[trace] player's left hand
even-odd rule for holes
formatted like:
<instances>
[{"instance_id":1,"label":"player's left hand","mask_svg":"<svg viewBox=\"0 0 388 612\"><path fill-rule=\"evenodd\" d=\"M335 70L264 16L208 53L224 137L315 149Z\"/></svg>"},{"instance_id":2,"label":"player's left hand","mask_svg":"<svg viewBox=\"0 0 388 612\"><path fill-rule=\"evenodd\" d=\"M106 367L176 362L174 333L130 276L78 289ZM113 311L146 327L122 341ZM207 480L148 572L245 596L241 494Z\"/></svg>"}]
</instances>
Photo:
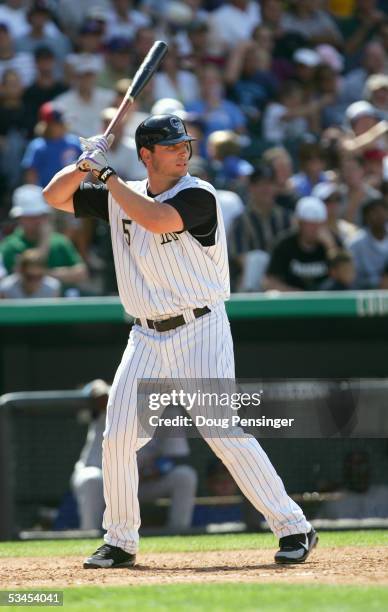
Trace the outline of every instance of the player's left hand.
<instances>
[{"instance_id":1,"label":"player's left hand","mask_svg":"<svg viewBox=\"0 0 388 612\"><path fill-rule=\"evenodd\" d=\"M93 150L91 151L85 151L81 154L76 163L78 169L84 172L88 172L89 171L98 176L102 169L109 165L106 156L98 150Z\"/></svg>"},{"instance_id":2,"label":"player's left hand","mask_svg":"<svg viewBox=\"0 0 388 612\"><path fill-rule=\"evenodd\" d=\"M102 153L106 153L111 146L113 142L115 137L113 134L109 134L107 138L103 135L97 135L89 138L79 137L80 144L82 151L92 151L96 150Z\"/></svg>"}]
</instances>

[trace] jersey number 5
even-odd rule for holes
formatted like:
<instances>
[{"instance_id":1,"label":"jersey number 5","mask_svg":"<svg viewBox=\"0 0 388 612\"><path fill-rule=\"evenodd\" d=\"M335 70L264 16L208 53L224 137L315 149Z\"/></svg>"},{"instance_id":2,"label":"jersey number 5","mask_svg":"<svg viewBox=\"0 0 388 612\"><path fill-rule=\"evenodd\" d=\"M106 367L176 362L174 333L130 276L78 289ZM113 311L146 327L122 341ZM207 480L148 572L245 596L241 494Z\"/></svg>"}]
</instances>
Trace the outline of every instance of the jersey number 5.
<instances>
[{"instance_id":1,"label":"jersey number 5","mask_svg":"<svg viewBox=\"0 0 388 612\"><path fill-rule=\"evenodd\" d=\"M124 235L125 235L125 239L128 245L130 245L130 227L129 227L132 222L131 220L124 220L123 218L122 222Z\"/></svg>"}]
</instances>

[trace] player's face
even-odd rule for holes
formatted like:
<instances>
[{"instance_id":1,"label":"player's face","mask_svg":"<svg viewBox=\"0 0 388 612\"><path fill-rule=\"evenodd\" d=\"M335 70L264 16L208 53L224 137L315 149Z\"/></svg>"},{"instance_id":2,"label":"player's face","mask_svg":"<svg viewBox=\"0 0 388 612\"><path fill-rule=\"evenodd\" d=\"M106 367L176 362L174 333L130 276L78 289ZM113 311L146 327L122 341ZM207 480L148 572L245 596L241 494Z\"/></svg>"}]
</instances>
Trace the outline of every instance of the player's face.
<instances>
[{"instance_id":1,"label":"player's face","mask_svg":"<svg viewBox=\"0 0 388 612\"><path fill-rule=\"evenodd\" d=\"M150 152L149 161L147 165L147 170L151 173L177 178L184 176L188 170L188 165L190 154L190 147L188 142L183 142L177 144L165 146L163 145L155 145L154 151Z\"/></svg>"}]
</instances>

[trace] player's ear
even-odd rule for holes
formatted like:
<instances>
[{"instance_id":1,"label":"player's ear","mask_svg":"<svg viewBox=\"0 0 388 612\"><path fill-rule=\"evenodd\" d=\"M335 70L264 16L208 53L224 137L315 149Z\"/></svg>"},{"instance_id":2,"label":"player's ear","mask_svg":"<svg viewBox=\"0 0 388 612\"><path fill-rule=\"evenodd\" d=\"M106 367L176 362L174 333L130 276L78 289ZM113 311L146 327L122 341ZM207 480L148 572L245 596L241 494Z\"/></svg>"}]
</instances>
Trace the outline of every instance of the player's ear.
<instances>
[{"instance_id":1,"label":"player's ear","mask_svg":"<svg viewBox=\"0 0 388 612\"><path fill-rule=\"evenodd\" d=\"M151 151L148 149L144 147L143 146L140 150L140 154L141 160L143 163L146 163L150 161L151 157Z\"/></svg>"}]
</instances>

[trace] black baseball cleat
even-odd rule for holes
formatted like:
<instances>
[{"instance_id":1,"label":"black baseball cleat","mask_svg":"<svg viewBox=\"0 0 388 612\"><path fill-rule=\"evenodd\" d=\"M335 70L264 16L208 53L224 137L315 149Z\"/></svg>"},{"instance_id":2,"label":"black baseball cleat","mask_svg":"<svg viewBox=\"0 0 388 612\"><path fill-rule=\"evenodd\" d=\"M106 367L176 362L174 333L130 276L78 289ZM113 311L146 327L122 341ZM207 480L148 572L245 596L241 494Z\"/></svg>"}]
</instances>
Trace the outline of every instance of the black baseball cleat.
<instances>
[{"instance_id":1,"label":"black baseball cleat","mask_svg":"<svg viewBox=\"0 0 388 612\"><path fill-rule=\"evenodd\" d=\"M85 569L114 568L130 568L134 566L136 561L136 555L128 553L122 549L108 544L104 544L97 549L93 555L85 560L83 566Z\"/></svg>"},{"instance_id":2,"label":"black baseball cleat","mask_svg":"<svg viewBox=\"0 0 388 612\"><path fill-rule=\"evenodd\" d=\"M280 538L279 543L279 549L275 555L275 562L281 564L292 564L301 563L305 561L314 547L318 544L318 538L317 534L313 528L311 528L311 532L307 533L296 534Z\"/></svg>"}]
</instances>

